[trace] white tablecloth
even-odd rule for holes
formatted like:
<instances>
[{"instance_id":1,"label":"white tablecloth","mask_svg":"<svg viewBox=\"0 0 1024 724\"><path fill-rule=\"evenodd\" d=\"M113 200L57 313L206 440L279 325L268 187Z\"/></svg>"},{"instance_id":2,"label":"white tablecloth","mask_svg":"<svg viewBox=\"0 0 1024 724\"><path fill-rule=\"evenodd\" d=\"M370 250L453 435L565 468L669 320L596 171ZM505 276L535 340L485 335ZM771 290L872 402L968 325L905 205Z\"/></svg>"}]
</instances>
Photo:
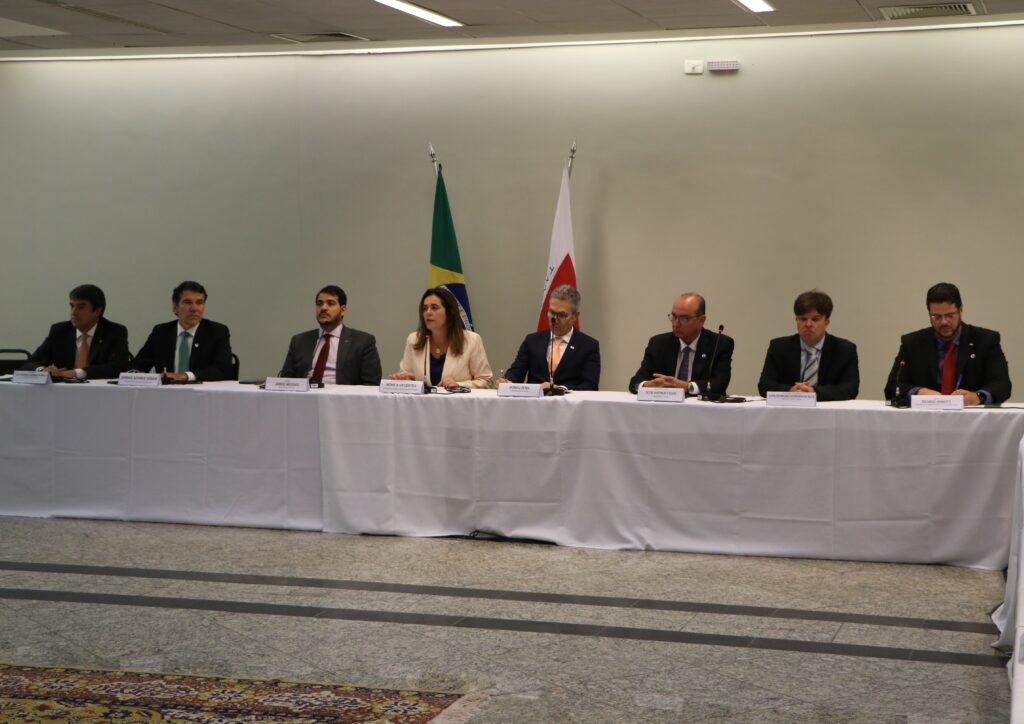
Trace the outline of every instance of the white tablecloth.
<instances>
[{"instance_id":1,"label":"white tablecloth","mask_svg":"<svg viewBox=\"0 0 1024 724\"><path fill-rule=\"evenodd\" d=\"M888 409L880 402L828 403L813 409L767 409L763 401L740 405L641 403L626 393L574 393L564 398L498 399L492 390L447 396L382 395L374 389L339 387L305 393L264 392L230 382L156 389L128 389L102 384L35 387L0 384L0 514L56 515L419 535L465 534L477 530L581 546L943 563L1001 569L1007 562L1018 442L1024 435L1024 415L1018 410L917 411Z\"/></svg>"},{"instance_id":2,"label":"white tablecloth","mask_svg":"<svg viewBox=\"0 0 1024 724\"><path fill-rule=\"evenodd\" d=\"M25 386L0 384L0 514L30 516L65 516L321 530L322 524L317 401L314 397L255 394L252 389L232 383L147 389L131 389L98 383L82 385Z\"/></svg>"},{"instance_id":3,"label":"white tablecloth","mask_svg":"<svg viewBox=\"0 0 1024 724\"><path fill-rule=\"evenodd\" d=\"M1024 415L1015 410L918 411L889 409L879 402L829 403L813 409L768 409L763 401L740 405L641 403L627 393L576 393L564 398L498 399L492 391L457 396L387 397L343 387L321 399L321 424L325 530L423 535L463 534L476 530L578 546L935 563L1002 568L1007 561L1017 444L1024 433Z\"/></svg>"}]
</instances>

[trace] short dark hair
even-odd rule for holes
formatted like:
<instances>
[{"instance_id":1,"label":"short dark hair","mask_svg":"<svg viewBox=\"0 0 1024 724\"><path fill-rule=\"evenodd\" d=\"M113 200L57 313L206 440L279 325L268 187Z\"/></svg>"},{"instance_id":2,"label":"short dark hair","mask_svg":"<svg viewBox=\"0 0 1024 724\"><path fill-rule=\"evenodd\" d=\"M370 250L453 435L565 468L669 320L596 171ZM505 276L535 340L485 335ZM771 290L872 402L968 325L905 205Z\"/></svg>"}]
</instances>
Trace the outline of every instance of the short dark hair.
<instances>
[{"instance_id":1,"label":"short dark hair","mask_svg":"<svg viewBox=\"0 0 1024 724\"><path fill-rule=\"evenodd\" d=\"M956 306L959 310L962 306L961 296L958 288L954 284L946 282L940 282L931 287L928 291L926 297L926 308L935 303L950 303Z\"/></svg>"},{"instance_id":2,"label":"short dark hair","mask_svg":"<svg viewBox=\"0 0 1024 724\"><path fill-rule=\"evenodd\" d=\"M794 302L794 315L799 316L815 311L823 315L826 319L830 319L833 308L833 303L829 295L822 291L815 289L800 294Z\"/></svg>"},{"instance_id":3,"label":"short dark hair","mask_svg":"<svg viewBox=\"0 0 1024 724\"><path fill-rule=\"evenodd\" d=\"M208 297L206 290L200 283L193 281L182 281L172 292L172 303L176 305L180 302L181 296L183 292L188 291L202 294L206 300Z\"/></svg>"},{"instance_id":4,"label":"short dark hair","mask_svg":"<svg viewBox=\"0 0 1024 724\"><path fill-rule=\"evenodd\" d=\"M89 302L94 310L98 308L104 311L106 305L105 294L98 286L91 284L84 284L75 287L69 293L69 299Z\"/></svg>"},{"instance_id":5,"label":"short dark hair","mask_svg":"<svg viewBox=\"0 0 1024 724\"><path fill-rule=\"evenodd\" d=\"M321 294L327 294L336 296L340 305L347 305L347 296L343 289L339 286L331 284L333 285L326 285L317 292L317 298Z\"/></svg>"}]
</instances>

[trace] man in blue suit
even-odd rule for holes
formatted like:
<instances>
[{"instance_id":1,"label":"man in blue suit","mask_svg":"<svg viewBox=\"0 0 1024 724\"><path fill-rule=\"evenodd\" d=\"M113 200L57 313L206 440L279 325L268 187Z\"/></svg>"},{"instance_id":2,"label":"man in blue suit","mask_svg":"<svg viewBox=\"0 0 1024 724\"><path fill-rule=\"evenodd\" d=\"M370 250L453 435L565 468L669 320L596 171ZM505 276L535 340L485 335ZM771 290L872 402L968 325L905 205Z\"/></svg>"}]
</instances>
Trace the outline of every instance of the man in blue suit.
<instances>
[{"instance_id":1,"label":"man in blue suit","mask_svg":"<svg viewBox=\"0 0 1024 724\"><path fill-rule=\"evenodd\" d=\"M555 385L571 390L598 390L600 375L600 358L599 341L574 328L578 319L581 296L578 290L568 285L561 285L551 292L547 316L551 329L527 335L521 345L514 361L506 372L506 378L498 382L516 382L539 383L546 388Z\"/></svg>"}]
</instances>

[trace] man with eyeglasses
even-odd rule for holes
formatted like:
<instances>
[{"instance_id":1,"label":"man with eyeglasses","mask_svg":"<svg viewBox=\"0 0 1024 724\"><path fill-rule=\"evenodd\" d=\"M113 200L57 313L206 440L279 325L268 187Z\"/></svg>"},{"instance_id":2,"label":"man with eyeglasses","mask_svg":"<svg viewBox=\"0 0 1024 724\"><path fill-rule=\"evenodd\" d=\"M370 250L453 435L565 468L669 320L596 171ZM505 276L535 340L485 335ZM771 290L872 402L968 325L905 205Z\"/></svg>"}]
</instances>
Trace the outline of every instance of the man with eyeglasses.
<instances>
[{"instance_id":1,"label":"man with eyeglasses","mask_svg":"<svg viewBox=\"0 0 1024 724\"><path fill-rule=\"evenodd\" d=\"M939 283L929 289L925 298L932 326L904 335L885 388L886 399L895 399L898 375L901 399L916 395L963 395L965 405L998 404L1010 398L1011 386L1007 363L998 332L962 322L963 306L958 288L950 283Z\"/></svg>"},{"instance_id":2,"label":"man with eyeglasses","mask_svg":"<svg viewBox=\"0 0 1024 724\"><path fill-rule=\"evenodd\" d=\"M822 402L855 399L859 390L859 371L856 345L849 341L826 333L834 306L831 297L821 290L812 290L799 294L793 305L798 334L771 340L758 384L759 394L764 396L770 391L811 392Z\"/></svg>"},{"instance_id":3,"label":"man with eyeglasses","mask_svg":"<svg viewBox=\"0 0 1024 724\"><path fill-rule=\"evenodd\" d=\"M515 359L500 382L540 383L545 389L554 385L571 390L598 390L600 375L600 353L598 341L575 328L579 315L581 296L578 290L568 285L560 285L551 292L547 314L550 329L527 335L521 345Z\"/></svg>"},{"instance_id":4,"label":"man with eyeglasses","mask_svg":"<svg viewBox=\"0 0 1024 724\"><path fill-rule=\"evenodd\" d=\"M629 391L635 393L640 386L685 388L690 395L725 395L731 376L731 364L735 341L731 337L703 329L706 317L706 305L703 297L695 293L686 293L676 299L670 312L667 316L672 326L671 332L653 336L648 342L640 367L629 383Z\"/></svg>"}]
</instances>

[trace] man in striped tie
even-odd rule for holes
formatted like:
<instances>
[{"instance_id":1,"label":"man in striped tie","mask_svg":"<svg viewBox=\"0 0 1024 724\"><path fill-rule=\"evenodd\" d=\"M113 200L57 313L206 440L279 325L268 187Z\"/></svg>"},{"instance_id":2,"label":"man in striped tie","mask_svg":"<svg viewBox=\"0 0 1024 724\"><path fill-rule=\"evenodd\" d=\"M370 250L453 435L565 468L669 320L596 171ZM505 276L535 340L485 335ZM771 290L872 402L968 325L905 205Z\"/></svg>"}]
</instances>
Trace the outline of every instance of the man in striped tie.
<instances>
[{"instance_id":1,"label":"man in striped tie","mask_svg":"<svg viewBox=\"0 0 1024 724\"><path fill-rule=\"evenodd\" d=\"M944 282L932 286L925 296L931 326L903 336L885 390L886 399L893 399L899 386L899 397L905 399L915 395L963 395L965 405L999 404L1010 397L1011 385L1006 357L1002 349L998 332L963 322L963 306L959 290L954 284Z\"/></svg>"},{"instance_id":2,"label":"man in striped tie","mask_svg":"<svg viewBox=\"0 0 1024 724\"><path fill-rule=\"evenodd\" d=\"M834 304L828 294L819 290L812 290L799 294L793 305L796 320L797 334L773 339L770 343L758 385L759 393L764 396L769 391L814 392L820 402L855 399L859 390L859 368L856 344L827 333Z\"/></svg>"}]
</instances>

